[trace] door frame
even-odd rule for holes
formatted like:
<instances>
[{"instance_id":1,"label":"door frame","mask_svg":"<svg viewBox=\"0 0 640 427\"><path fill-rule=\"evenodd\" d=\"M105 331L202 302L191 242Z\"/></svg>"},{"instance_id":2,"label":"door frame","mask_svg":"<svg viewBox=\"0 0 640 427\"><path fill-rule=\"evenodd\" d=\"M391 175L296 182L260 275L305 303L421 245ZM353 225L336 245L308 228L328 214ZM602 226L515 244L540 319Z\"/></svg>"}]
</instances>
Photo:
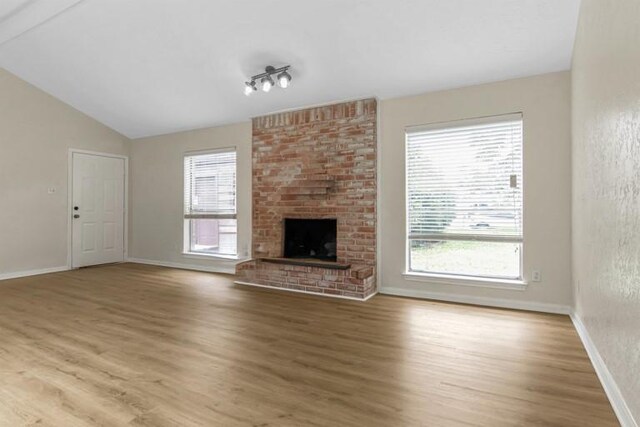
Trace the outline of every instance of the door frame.
<instances>
[{"instance_id":1,"label":"door frame","mask_svg":"<svg viewBox=\"0 0 640 427\"><path fill-rule=\"evenodd\" d=\"M74 154L81 154L121 159L124 159L124 213L123 242L124 248L123 259L125 263L128 258L128 242L129 234L128 230L129 214L129 157L124 155L70 148L68 154L68 183L67 187L68 199L67 203L68 207L67 222L67 266L69 270L73 269L73 223L72 219L73 213L73 158Z\"/></svg>"}]
</instances>

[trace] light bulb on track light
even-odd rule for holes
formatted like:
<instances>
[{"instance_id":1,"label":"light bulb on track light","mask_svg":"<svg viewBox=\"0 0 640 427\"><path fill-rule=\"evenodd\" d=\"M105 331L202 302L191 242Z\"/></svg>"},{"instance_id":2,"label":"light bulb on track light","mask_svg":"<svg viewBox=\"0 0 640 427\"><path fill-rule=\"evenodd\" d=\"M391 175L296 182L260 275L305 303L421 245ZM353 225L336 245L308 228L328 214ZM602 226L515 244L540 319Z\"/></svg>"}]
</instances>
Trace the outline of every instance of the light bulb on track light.
<instances>
[{"instance_id":1,"label":"light bulb on track light","mask_svg":"<svg viewBox=\"0 0 640 427\"><path fill-rule=\"evenodd\" d=\"M284 89L285 89L289 86L291 79L291 77L287 71L285 70L277 76L279 86Z\"/></svg>"},{"instance_id":2,"label":"light bulb on track light","mask_svg":"<svg viewBox=\"0 0 640 427\"><path fill-rule=\"evenodd\" d=\"M257 90L256 85L255 87L255 82L252 81L251 83L247 82L245 84L244 93L246 96L250 96L253 92Z\"/></svg>"},{"instance_id":3,"label":"light bulb on track light","mask_svg":"<svg viewBox=\"0 0 640 427\"><path fill-rule=\"evenodd\" d=\"M266 76L261 79L262 89L265 92L269 92L274 85L274 82L270 75Z\"/></svg>"}]
</instances>

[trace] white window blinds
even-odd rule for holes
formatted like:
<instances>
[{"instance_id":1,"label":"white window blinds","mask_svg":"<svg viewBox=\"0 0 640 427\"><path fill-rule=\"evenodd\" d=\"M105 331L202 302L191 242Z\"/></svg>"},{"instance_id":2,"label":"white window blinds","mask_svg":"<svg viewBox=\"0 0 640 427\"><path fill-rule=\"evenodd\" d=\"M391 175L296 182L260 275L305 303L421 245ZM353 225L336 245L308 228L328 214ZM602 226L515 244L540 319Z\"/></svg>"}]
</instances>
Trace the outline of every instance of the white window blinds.
<instances>
[{"instance_id":1,"label":"white window blinds","mask_svg":"<svg viewBox=\"0 0 640 427\"><path fill-rule=\"evenodd\" d=\"M215 219L236 218L236 150L225 150L202 154L185 155L184 162L184 178L185 190L184 215L186 219L210 218Z\"/></svg>"},{"instance_id":2,"label":"white window blinds","mask_svg":"<svg viewBox=\"0 0 640 427\"><path fill-rule=\"evenodd\" d=\"M408 230L409 239L503 241L522 242L522 161L523 127L521 114L514 114L490 118L423 127L409 130L406 137Z\"/></svg>"}]
</instances>

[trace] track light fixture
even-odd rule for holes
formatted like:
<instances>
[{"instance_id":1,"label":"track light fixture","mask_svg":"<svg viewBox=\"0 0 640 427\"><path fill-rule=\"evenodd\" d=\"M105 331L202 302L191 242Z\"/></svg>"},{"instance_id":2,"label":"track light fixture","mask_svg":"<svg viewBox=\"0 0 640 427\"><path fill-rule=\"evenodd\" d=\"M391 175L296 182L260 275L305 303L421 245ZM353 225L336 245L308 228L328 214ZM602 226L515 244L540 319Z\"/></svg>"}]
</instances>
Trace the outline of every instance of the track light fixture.
<instances>
[{"instance_id":1,"label":"track light fixture","mask_svg":"<svg viewBox=\"0 0 640 427\"><path fill-rule=\"evenodd\" d=\"M256 82L260 82L261 88L264 92L269 92L275 84L274 80L272 76L277 74L277 83L281 88L285 89L289 86L292 79L291 75L287 71L290 67L289 65L275 69L277 68L271 66L267 66L264 73L252 76L251 80L245 83L244 93L248 96L257 90Z\"/></svg>"}]
</instances>

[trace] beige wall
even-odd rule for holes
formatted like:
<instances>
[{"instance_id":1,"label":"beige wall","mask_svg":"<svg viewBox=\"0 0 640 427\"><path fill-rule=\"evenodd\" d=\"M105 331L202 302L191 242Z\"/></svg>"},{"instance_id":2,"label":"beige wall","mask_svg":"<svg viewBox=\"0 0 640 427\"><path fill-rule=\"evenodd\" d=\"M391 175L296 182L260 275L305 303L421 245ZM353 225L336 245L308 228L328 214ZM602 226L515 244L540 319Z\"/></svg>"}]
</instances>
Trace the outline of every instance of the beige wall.
<instances>
[{"instance_id":1,"label":"beige wall","mask_svg":"<svg viewBox=\"0 0 640 427\"><path fill-rule=\"evenodd\" d=\"M523 301L518 306L554 310L557 305L568 307L572 300L570 265L571 160L570 155L570 76L568 72L550 74L404 98L381 101L380 167L381 263L381 290L387 292L433 297L447 295L463 301L496 304L509 299L508 305L517 305L513 301ZM541 270L542 282L529 284L525 290L509 290L405 280L402 275L405 269L405 208L404 149L405 127L410 126L502 114L522 111L524 123L524 278L530 280L532 269Z\"/></svg>"},{"instance_id":2,"label":"beige wall","mask_svg":"<svg viewBox=\"0 0 640 427\"><path fill-rule=\"evenodd\" d=\"M640 424L640 24L640 2L636 0L618 0L609 2L583 0L573 61L573 270L576 311L635 417Z\"/></svg>"},{"instance_id":3,"label":"beige wall","mask_svg":"<svg viewBox=\"0 0 640 427\"><path fill-rule=\"evenodd\" d=\"M251 224L251 122L237 124L135 140L132 144L130 164L131 173L130 216L130 239L129 256L136 259L200 267L223 271L233 271L233 263L218 259L183 255L183 156L185 152L236 146L238 163L237 170L238 247L240 257L246 256L250 246Z\"/></svg>"},{"instance_id":4,"label":"beige wall","mask_svg":"<svg viewBox=\"0 0 640 427\"><path fill-rule=\"evenodd\" d=\"M128 155L128 139L0 68L0 276L13 273L67 266L67 186L69 149L72 148ZM52 186L56 193L50 194L46 191Z\"/></svg>"},{"instance_id":5,"label":"beige wall","mask_svg":"<svg viewBox=\"0 0 640 427\"><path fill-rule=\"evenodd\" d=\"M387 100L380 102L380 195L381 288L389 292L409 293L429 297L439 296L460 298L481 303L500 303L547 310L567 309L572 300L570 265L570 173L570 76L567 72L546 75L411 97ZM403 279L405 262L404 169L404 130L407 126L514 112L524 112L525 128L524 171L525 199L525 233L524 272L527 279L535 268L542 272L542 283L529 283L524 291L416 282ZM182 195L183 191L182 155L189 151L236 146L238 151L238 196L239 250L242 257L250 246L251 208L251 123L238 124L135 140L131 149L131 171L130 254L131 258L181 265L226 270L232 269L232 263L183 255Z\"/></svg>"}]
</instances>

